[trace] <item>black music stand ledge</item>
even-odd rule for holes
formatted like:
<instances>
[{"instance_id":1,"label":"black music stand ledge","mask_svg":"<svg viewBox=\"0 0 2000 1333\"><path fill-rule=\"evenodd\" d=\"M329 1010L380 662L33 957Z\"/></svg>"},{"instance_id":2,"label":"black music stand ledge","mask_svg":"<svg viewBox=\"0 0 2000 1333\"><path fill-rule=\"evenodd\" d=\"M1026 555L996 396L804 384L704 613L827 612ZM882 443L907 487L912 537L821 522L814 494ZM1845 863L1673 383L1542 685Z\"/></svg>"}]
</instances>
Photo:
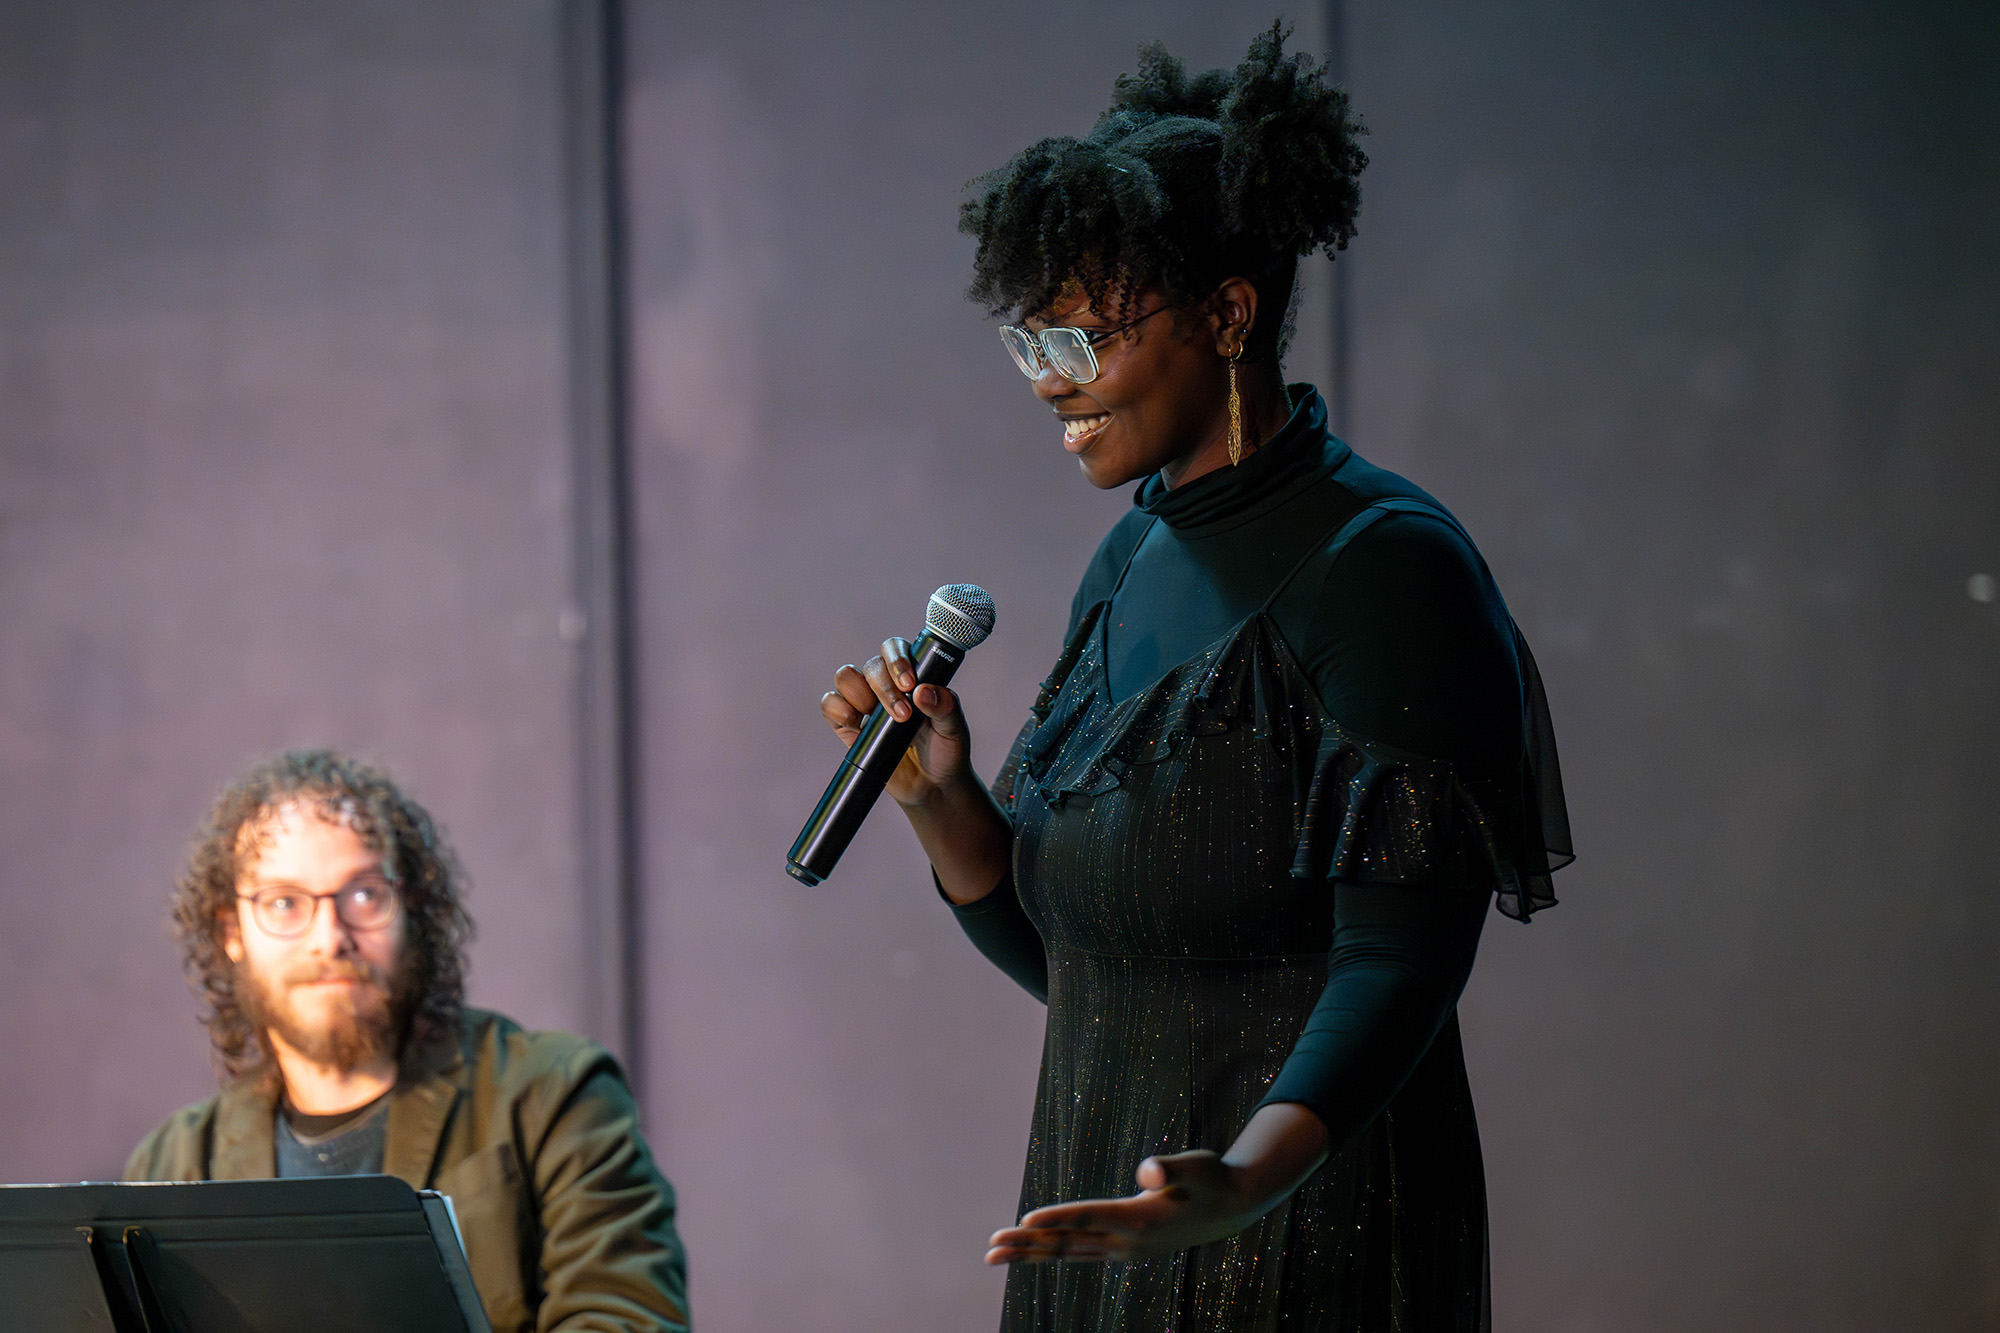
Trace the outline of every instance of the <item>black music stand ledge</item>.
<instances>
[{"instance_id":1,"label":"black music stand ledge","mask_svg":"<svg viewBox=\"0 0 2000 1333\"><path fill-rule=\"evenodd\" d=\"M384 1175L297 1179L187 1183L0 1186L0 1333L346 1333L354 1329L380 1333L490 1333L444 1196Z\"/></svg>"}]
</instances>

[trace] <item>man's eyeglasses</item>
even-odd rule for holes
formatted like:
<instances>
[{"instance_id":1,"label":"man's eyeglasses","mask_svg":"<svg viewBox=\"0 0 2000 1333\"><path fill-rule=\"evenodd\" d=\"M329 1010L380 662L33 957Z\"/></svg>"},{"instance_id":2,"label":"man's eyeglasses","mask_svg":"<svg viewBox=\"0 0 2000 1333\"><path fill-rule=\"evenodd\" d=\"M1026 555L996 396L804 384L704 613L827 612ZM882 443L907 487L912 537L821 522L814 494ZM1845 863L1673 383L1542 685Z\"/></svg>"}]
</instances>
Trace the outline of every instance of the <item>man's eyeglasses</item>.
<instances>
[{"instance_id":1,"label":"man's eyeglasses","mask_svg":"<svg viewBox=\"0 0 2000 1333\"><path fill-rule=\"evenodd\" d=\"M337 919L352 930L376 930L393 922L401 908L400 895L392 885L378 880L360 880L331 893L311 893L291 887L271 887L252 895L238 894L249 901L254 919L265 933L281 939L304 935L312 926L321 899L331 899Z\"/></svg>"},{"instance_id":2,"label":"man's eyeglasses","mask_svg":"<svg viewBox=\"0 0 2000 1333\"><path fill-rule=\"evenodd\" d=\"M1045 367L1076 384L1090 383L1100 375L1101 369L1094 351L1095 346L1170 307L1164 304L1124 324L1108 329L1087 329L1065 326L1050 327L1037 333L1020 326L1001 326L999 332L1012 358L1026 377L1036 379Z\"/></svg>"}]
</instances>

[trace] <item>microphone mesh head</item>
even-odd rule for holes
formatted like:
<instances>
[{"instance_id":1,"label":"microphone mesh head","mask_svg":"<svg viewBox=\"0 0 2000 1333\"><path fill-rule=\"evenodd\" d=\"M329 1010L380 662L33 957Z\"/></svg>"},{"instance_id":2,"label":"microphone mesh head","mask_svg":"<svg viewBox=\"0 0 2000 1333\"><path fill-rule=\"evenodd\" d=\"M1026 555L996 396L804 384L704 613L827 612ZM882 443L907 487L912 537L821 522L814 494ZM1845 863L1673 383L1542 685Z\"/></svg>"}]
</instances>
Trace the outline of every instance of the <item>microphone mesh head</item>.
<instances>
[{"instance_id":1,"label":"microphone mesh head","mask_svg":"<svg viewBox=\"0 0 2000 1333\"><path fill-rule=\"evenodd\" d=\"M926 615L926 629L962 649L968 649L981 643L992 631L995 621L995 605L990 595L983 589L971 584L950 584L939 588L929 599Z\"/></svg>"}]
</instances>

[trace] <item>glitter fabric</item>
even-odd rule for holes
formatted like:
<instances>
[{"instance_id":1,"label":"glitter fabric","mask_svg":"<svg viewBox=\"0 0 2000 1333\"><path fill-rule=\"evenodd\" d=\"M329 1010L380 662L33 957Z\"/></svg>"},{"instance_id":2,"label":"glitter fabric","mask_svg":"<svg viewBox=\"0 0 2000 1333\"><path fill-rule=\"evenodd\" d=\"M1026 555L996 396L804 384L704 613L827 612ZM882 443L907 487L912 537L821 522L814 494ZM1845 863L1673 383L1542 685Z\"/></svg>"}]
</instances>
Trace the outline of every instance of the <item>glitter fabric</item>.
<instances>
[{"instance_id":1,"label":"glitter fabric","mask_svg":"<svg viewBox=\"0 0 2000 1333\"><path fill-rule=\"evenodd\" d=\"M1014 885L1048 952L1049 1022L1021 1208L1133 1192L1132 1171L1147 1154L1226 1148L1271 1085L1326 983L1334 897L1329 877L1412 883L1501 883L1520 906L1535 905L1548 865L1510 850L1520 810L1497 819L1443 765L1348 738L1326 715L1270 616L1270 600L1226 637L1168 672L1151 688L1114 703L1105 674L1105 602L1082 617L995 786L1015 821ZM1478 1139L1455 1018L1449 1021L1388 1108L1281 1206L1239 1235L1163 1258L1129 1263L1016 1264L1010 1273L1003 1327L1009 1333L1169 1330L1482 1330L1488 1327L1485 1202Z\"/></svg>"}]
</instances>

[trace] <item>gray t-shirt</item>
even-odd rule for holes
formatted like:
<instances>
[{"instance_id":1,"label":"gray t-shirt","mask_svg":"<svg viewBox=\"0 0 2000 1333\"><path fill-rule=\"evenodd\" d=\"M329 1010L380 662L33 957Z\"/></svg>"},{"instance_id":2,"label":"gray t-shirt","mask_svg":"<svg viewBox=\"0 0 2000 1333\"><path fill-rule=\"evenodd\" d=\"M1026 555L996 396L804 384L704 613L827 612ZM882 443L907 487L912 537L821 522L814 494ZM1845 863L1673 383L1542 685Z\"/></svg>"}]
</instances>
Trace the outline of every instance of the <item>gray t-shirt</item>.
<instances>
[{"instance_id":1,"label":"gray t-shirt","mask_svg":"<svg viewBox=\"0 0 2000 1333\"><path fill-rule=\"evenodd\" d=\"M340 1117L310 1117L280 1107L275 1115L276 1174L281 1178L381 1173L385 1159L388 1099L387 1094L364 1107Z\"/></svg>"}]
</instances>

